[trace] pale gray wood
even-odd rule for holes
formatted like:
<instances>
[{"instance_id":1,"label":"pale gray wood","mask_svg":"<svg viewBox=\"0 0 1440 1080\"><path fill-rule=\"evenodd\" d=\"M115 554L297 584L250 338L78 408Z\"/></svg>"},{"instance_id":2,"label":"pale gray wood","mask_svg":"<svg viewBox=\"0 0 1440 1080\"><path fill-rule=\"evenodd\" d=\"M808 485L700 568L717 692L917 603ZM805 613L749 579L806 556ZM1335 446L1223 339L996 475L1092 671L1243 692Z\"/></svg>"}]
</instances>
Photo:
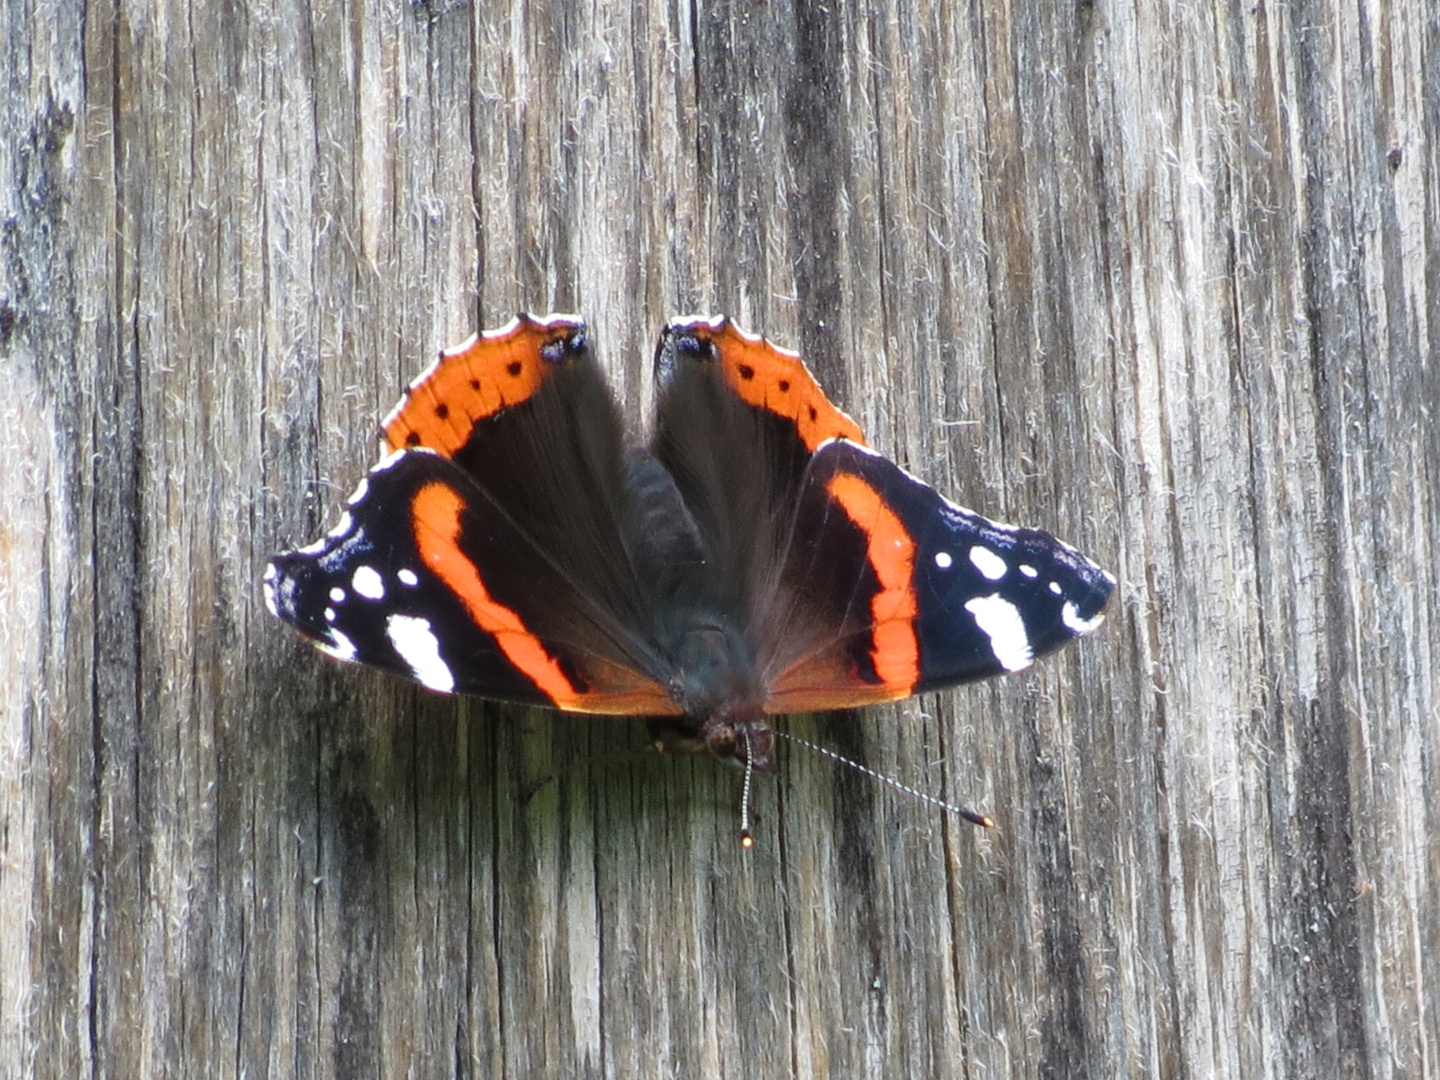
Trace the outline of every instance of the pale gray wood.
<instances>
[{"instance_id":1,"label":"pale gray wood","mask_svg":"<svg viewBox=\"0 0 1440 1080\"><path fill-rule=\"evenodd\" d=\"M960 5L324 4L61 5L5 0L0 41L0 1076L1439 1076L1435 674L1440 287L1440 31L1425 0L1343 6L992 3ZM797 750L756 791L756 850L736 846L737 777L710 762L649 755L642 726L446 700L319 657L263 612L257 581L268 554L318 535L374 456L376 421L434 352L522 309L584 312L638 432L650 405L649 349L667 317L718 310L799 349L879 448L977 510L1052 528L1118 572L1122 585L1103 633L1020 677L859 714L792 720L791 730L993 815L1001 827L983 834Z\"/></svg>"}]
</instances>

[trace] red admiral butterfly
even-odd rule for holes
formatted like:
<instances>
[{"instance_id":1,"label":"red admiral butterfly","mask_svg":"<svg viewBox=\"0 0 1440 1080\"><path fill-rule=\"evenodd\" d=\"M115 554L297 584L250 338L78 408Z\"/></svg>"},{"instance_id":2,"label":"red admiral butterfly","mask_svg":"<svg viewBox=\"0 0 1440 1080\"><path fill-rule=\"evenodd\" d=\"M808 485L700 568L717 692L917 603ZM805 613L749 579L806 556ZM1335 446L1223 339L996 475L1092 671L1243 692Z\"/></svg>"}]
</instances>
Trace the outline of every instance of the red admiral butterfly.
<instances>
[{"instance_id":1,"label":"red admiral butterfly","mask_svg":"<svg viewBox=\"0 0 1440 1080\"><path fill-rule=\"evenodd\" d=\"M657 717L685 745L772 770L770 715L868 705L1017 670L1099 625L1115 579L1046 532L996 523L957 506L868 447L856 422L832 405L798 356L742 332L725 318L677 320L662 333L655 356L656 422L649 448L626 447L623 422L577 318L524 316L445 354L409 388L383 426L384 457L361 482L340 522L324 539L271 561L263 581L268 608L334 656L383 668L438 690L579 712Z\"/></svg>"}]
</instances>

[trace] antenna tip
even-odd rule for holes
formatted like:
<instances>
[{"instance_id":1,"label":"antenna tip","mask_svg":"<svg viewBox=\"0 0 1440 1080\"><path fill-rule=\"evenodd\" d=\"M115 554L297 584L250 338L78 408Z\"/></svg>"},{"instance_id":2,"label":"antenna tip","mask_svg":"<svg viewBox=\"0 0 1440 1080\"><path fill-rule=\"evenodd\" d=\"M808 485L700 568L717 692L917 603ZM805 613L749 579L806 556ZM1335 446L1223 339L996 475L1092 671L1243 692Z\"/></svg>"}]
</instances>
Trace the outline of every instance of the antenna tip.
<instances>
[{"instance_id":1,"label":"antenna tip","mask_svg":"<svg viewBox=\"0 0 1440 1080\"><path fill-rule=\"evenodd\" d=\"M749 850L754 847L755 841L753 835L748 829L742 828L739 839L742 849Z\"/></svg>"}]
</instances>

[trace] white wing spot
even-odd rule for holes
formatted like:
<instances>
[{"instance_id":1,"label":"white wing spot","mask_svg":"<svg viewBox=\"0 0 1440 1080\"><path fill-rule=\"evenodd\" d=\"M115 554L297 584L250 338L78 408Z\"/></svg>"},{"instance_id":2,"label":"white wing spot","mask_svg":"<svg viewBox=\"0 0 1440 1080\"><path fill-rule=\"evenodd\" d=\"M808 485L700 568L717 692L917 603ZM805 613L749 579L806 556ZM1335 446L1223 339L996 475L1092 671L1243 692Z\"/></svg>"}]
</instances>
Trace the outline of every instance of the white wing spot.
<instances>
[{"instance_id":1,"label":"white wing spot","mask_svg":"<svg viewBox=\"0 0 1440 1080\"><path fill-rule=\"evenodd\" d=\"M397 576L400 582L406 586L413 587L418 584L418 577L415 572L407 568L402 568L397 572Z\"/></svg>"},{"instance_id":2,"label":"white wing spot","mask_svg":"<svg viewBox=\"0 0 1440 1080\"><path fill-rule=\"evenodd\" d=\"M410 666L415 678L424 685L439 692L450 693L454 690L454 676L439 654L439 645L428 619L394 613L386 621L386 633L395 650Z\"/></svg>"},{"instance_id":3,"label":"white wing spot","mask_svg":"<svg viewBox=\"0 0 1440 1080\"><path fill-rule=\"evenodd\" d=\"M334 608L328 606L323 610L324 617L327 622L334 622L337 617L337 614Z\"/></svg>"},{"instance_id":4,"label":"white wing spot","mask_svg":"<svg viewBox=\"0 0 1440 1080\"><path fill-rule=\"evenodd\" d=\"M263 593L266 606L271 615L279 618L279 613L277 605L276 591L272 581L267 578L263 584Z\"/></svg>"},{"instance_id":5,"label":"white wing spot","mask_svg":"<svg viewBox=\"0 0 1440 1080\"><path fill-rule=\"evenodd\" d=\"M951 568L953 564L953 559L950 553L945 551L939 551L934 556L934 562L937 567L943 570Z\"/></svg>"},{"instance_id":6,"label":"white wing spot","mask_svg":"<svg viewBox=\"0 0 1440 1080\"><path fill-rule=\"evenodd\" d=\"M332 627L328 631L331 641L316 640L316 645L323 652L345 662L353 662L356 658L358 651L353 642L345 635Z\"/></svg>"},{"instance_id":7,"label":"white wing spot","mask_svg":"<svg viewBox=\"0 0 1440 1080\"><path fill-rule=\"evenodd\" d=\"M351 579L351 584L356 593L370 600L378 600L383 599L385 592L384 583L379 573L372 567L368 565L360 565L354 572Z\"/></svg>"},{"instance_id":8,"label":"white wing spot","mask_svg":"<svg viewBox=\"0 0 1440 1080\"><path fill-rule=\"evenodd\" d=\"M971 548L969 552L969 559L979 572L989 580L997 581L1004 577L1008 571L1008 566L1002 558L990 549L977 545Z\"/></svg>"},{"instance_id":9,"label":"white wing spot","mask_svg":"<svg viewBox=\"0 0 1440 1080\"><path fill-rule=\"evenodd\" d=\"M1077 607L1072 601L1068 601L1062 606L1061 617L1065 626L1077 635L1085 634L1093 631L1104 622L1104 613L1100 612L1090 619L1081 618Z\"/></svg>"},{"instance_id":10,"label":"white wing spot","mask_svg":"<svg viewBox=\"0 0 1440 1080\"><path fill-rule=\"evenodd\" d=\"M1058 596L1063 594L1063 590L1059 583L1054 581L1051 581L1048 586L1049 589L1053 594Z\"/></svg>"},{"instance_id":11,"label":"white wing spot","mask_svg":"<svg viewBox=\"0 0 1440 1080\"><path fill-rule=\"evenodd\" d=\"M1038 577L1038 570L1034 567L1028 564L1021 564L1018 566L1019 572L1028 578L1033 579Z\"/></svg>"},{"instance_id":12,"label":"white wing spot","mask_svg":"<svg viewBox=\"0 0 1440 1080\"><path fill-rule=\"evenodd\" d=\"M345 590L337 586L333 586L329 591L329 599L334 603L343 603L346 598Z\"/></svg>"},{"instance_id":13,"label":"white wing spot","mask_svg":"<svg viewBox=\"0 0 1440 1080\"><path fill-rule=\"evenodd\" d=\"M968 600L964 606L974 617L977 625L990 639L991 647L998 663L1007 671L1019 671L1029 666L1034 659L1022 615L1015 605L998 594Z\"/></svg>"}]
</instances>

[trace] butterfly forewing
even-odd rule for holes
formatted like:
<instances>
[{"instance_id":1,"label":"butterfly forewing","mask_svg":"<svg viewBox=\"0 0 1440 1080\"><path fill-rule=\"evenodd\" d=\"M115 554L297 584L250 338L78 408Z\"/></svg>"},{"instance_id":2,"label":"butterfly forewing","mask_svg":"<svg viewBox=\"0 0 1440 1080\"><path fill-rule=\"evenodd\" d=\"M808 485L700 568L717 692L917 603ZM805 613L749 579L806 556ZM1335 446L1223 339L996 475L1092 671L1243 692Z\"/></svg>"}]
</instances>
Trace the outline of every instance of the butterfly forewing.
<instances>
[{"instance_id":1,"label":"butterfly forewing","mask_svg":"<svg viewBox=\"0 0 1440 1080\"><path fill-rule=\"evenodd\" d=\"M1115 582L1103 570L1045 532L996 523L957 506L880 455L842 440L821 448L810 465L799 504L796 533L782 575L781 591L794 597L792 622L765 634L767 640L807 642L808 652L798 658L776 653L771 700L774 711L835 707L849 689L858 703L896 698L1018 670L1098 625ZM829 638L815 630L828 625L837 628ZM815 612L830 602L829 616Z\"/></svg>"}]
</instances>

